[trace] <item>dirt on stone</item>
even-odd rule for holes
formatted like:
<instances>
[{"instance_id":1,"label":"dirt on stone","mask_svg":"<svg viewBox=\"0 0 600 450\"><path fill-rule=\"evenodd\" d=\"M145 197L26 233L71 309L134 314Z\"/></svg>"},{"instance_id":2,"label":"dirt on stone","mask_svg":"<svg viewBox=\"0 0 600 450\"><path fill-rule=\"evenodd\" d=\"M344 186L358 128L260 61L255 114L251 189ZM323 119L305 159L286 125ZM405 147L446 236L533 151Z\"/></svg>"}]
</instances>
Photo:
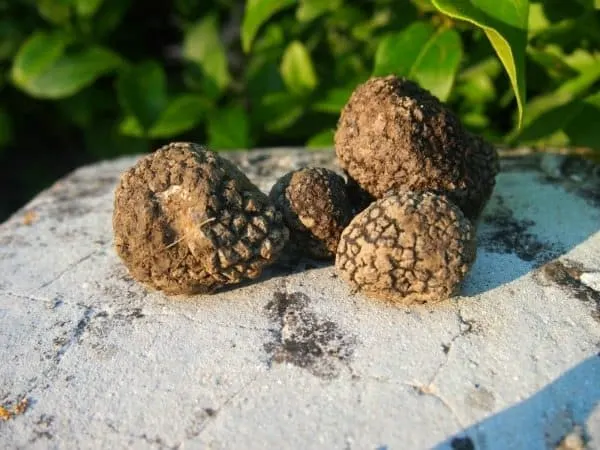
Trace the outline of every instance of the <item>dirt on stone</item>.
<instances>
[{"instance_id":1,"label":"dirt on stone","mask_svg":"<svg viewBox=\"0 0 600 450\"><path fill-rule=\"evenodd\" d=\"M335 136L335 148L341 166L365 191L375 198L380 198L391 190L433 191L446 194L460 207L468 218L473 220L478 218L492 192L498 167L498 161L496 149L479 137L470 134L464 129L457 116L430 93L411 81L393 76L372 78L357 88L342 111Z\"/></svg>"},{"instance_id":2,"label":"dirt on stone","mask_svg":"<svg viewBox=\"0 0 600 450\"><path fill-rule=\"evenodd\" d=\"M275 260L287 241L288 233L280 214L265 195L232 163L199 145L188 143L172 143L143 158L132 168L123 174L115 194L113 222L116 250L135 279L153 288L172 294L190 294L211 292L223 286L258 277L264 267Z\"/></svg>"}]
</instances>

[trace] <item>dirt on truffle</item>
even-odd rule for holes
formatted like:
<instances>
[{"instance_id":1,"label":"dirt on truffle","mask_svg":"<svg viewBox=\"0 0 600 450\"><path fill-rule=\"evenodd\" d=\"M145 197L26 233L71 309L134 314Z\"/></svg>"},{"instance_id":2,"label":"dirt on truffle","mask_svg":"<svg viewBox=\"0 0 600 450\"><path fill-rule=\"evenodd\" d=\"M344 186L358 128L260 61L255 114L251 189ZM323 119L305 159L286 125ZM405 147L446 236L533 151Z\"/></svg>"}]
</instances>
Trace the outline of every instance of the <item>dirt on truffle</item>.
<instances>
[{"instance_id":1,"label":"dirt on truffle","mask_svg":"<svg viewBox=\"0 0 600 450\"><path fill-rule=\"evenodd\" d=\"M304 168L286 174L277 181L270 192L270 198L278 209L282 212L284 221L290 232L290 238L288 242L289 252L299 255L304 254L317 259L330 259L334 257L341 233L352 218L352 208L346 193L344 179L333 171L323 168Z\"/></svg>"},{"instance_id":2,"label":"dirt on truffle","mask_svg":"<svg viewBox=\"0 0 600 450\"><path fill-rule=\"evenodd\" d=\"M445 194L460 207L466 216L472 220L478 218L492 192L498 167L497 153L495 149L479 137L472 135L465 130L456 115L446 107L435 97L412 81L389 76L372 78L357 88L342 111L335 136L336 153L343 169L364 189L375 198L381 198L391 190L431 191Z\"/></svg>"},{"instance_id":3,"label":"dirt on truffle","mask_svg":"<svg viewBox=\"0 0 600 450\"><path fill-rule=\"evenodd\" d=\"M274 261L286 243L288 234L281 217L266 195L259 191L235 165L198 145L189 143L172 143L141 159L133 168L123 174L115 193L113 224L116 250L135 279L152 287L170 294L189 294L210 292L220 287L259 276L264 266Z\"/></svg>"},{"instance_id":4,"label":"dirt on truffle","mask_svg":"<svg viewBox=\"0 0 600 450\"><path fill-rule=\"evenodd\" d=\"M370 296L404 304L419 303L442 300L455 294L474 261L476 254L475 231L469 220L465 218L461 210L444 196L431 193L404 192L400 194L390 195L373 203L353 219L341 236L336 259L336 266L342 279L350 283L353 288Z\"/></svg>"}]
</instances>

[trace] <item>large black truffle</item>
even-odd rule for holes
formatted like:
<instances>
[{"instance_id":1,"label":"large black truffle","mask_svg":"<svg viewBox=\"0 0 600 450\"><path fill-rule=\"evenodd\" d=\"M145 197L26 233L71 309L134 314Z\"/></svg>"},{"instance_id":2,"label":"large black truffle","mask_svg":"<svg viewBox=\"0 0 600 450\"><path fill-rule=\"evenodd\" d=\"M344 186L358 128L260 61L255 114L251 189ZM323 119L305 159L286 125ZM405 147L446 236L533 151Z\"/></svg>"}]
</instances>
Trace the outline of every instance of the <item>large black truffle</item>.
<instances>
[{"instance_id":1,"label":"large black truffle","mask_svg":"<svg viewBox=\"0 0 600 450\"><path fill-rule=\"evenodd\" d=\"M458 205L469 219L477 220L492 192L498 167L496 150L482 139L472 135L465 130L456 115L446 107L434 96L411 81L393 76L376 77L357 87L342 111L335 136L336 153L341 166L360 187L375 199L380 198L389 191L410 190L417 192L431 191L445 194Z\"/></svg>"},{"instance_id":2,"label":"large black truffle","mask_svg":"<svg viewBox=\"0 0 600 450\"><path fill-rule=\"evenodd\" d=\"M281 216L265 194L259 191L234 164L199 145L188 143L172 143L141 159L137 164L122 175L115 193L113 224L116 251L136 280L170 294L189 294L210 292L220 287L259 276L264 266L273 262L285 246L288 233Z\"/></svg>"}]
</instances>

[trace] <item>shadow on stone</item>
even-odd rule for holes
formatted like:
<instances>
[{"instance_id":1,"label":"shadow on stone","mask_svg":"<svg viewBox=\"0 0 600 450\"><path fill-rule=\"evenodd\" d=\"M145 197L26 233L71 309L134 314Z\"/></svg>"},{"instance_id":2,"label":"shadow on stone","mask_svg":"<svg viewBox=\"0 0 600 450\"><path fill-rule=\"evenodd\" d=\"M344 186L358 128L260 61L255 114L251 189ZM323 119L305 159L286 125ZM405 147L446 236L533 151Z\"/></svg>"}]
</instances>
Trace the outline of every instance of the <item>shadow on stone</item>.
<instances>
[{"instance_id":1,"label":"shadow on stone","mask_svg":"<svg viewBox=\"0 0 600 450\"><path fill-rule=\"evenodd\" d=\"M478 255L474 266L464 283L461 294L465 296L475 296L511 282L560 257L588 239L600 230L600 208L581 195L575 195L579 191L569 186L574 182L558 180L553 183L543 182L547 177L541 169L534 170L527 158L518 164L529 164L523 167L514 163L508 167L504 167L497 179L497 186L478 226Z\"/></svg>"},{"instance_id":2,"label":"shadow on stone","mask_svg":"<svg viewBox=\"0 0 600 450\"><path fill-rule=\"evenodd\" d=\"M586 448L587 434L585 423L600 403L600 353L587 359L570 369L527 399L469 427L434 447L435 450L479 449L494 448L541 450L545 449L578 448L565 446L564 443L567 438L583 443L581 449ZM537 435L531 430L544 430L544 434Z\"/></svg>"}]
</instances>

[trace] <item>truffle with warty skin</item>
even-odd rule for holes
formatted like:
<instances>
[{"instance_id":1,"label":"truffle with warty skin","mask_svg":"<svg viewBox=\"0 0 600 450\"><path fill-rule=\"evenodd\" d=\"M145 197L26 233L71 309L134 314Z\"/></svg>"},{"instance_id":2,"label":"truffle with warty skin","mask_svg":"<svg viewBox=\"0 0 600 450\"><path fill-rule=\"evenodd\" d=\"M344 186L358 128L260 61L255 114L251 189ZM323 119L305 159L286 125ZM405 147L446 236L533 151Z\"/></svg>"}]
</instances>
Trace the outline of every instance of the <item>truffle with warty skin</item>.
<instances>
[{"instance_id":1,"label":"truffle with warty skin","mask_svg":"<svg viewBox=\"0 0 600 450\"><path fill-rule=\"evenodd\" d=\"M227 285L258 277L265 266L275 261L287 241L288 231L283 223L281 215L266 196L231 162L199 145L191 143L171 143L144 157L122 175L115 192L113 224L116 251L135 280L171 295L184 294L208 293Z\"/></svg>"},{"instance_id":2,"label":"truffle with warty skin","mask_svg":"<svg viewBox=\"0 0 600 450\"><path fill-rule=\"evenodd\" d=\"M304 168L287 173L274 184L269 195L274 204L282 213L284 221L290 232L290 238L288 242L289 253L297 256L303 254L318 259L332 259L335 255L340 236L343 230L352 218L352 208L346 193L344 179L331 170L323 168Z\"/></svg>"},{"instance_id":3,"label":"truffle with warty skin","mask_svg":"<svg viewBox=\"0 0 600 450\"><path fill-rule=\"evenodd\" d=\"M469 219L477 220L493 190L498 169L497 153L494 147L464 129L457 116L430 93L411 81L393 76L372 78L356 88L341 113L335 135L335 148L340 165L356 183L375 199L382 198L387 192L396 190L429 191L445 194L458 205Z\"/></svg>"},{"instance_id":4,"label":"truffle with warty skin","mask_svg":"<svg viewBox=\"0 0 600 450\"><path fill-rule=\"evenodd\" d=\"M414 192L406 191L387 196L374 202L352 220L341 236L337 252L335 266L342 279L346 281L356 290L369 296L403 304L433 302L445 299L455 294L474 261L476 256L475 229L459 208L445 196L429 192Z\"/></svg>"}]
</instances>

